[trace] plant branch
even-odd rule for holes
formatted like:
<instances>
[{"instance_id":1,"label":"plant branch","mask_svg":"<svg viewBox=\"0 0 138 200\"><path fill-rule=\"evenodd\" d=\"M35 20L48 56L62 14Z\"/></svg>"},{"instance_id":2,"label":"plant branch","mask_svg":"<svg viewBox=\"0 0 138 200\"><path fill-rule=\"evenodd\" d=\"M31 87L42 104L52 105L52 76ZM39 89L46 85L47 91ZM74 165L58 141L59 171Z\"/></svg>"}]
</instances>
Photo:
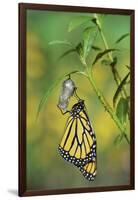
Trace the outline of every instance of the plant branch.
<instances>
[{"instance_id":1,"label":"plant branch","mask_svg":"<svg viewBox=\"0 0 138 200\"><path fill-rule=\"evenodd\" d=\"M103 41L103 43L105 47L105 49L109 49L109 47L105 36L102 30L100 22L98 17L96 13L95 15L96 19L96 24L98 28L100 34ZM116 83L118 87L121 81L121 78L117 69L113 66L111 66L112 73L114 77L115 83L116 81ZM113 62L114 60L112 56L112 53L110 52L107 54L110 61ZM125 98L127 97L127 93L124 87L123 86L122 92L123 90L123 96L124 94Z\"/></svg>"},{"instance_id":2,"label":"plant branch","mask_svg":"<svg viewBox=\"0 0 138 200\"><path fill-rule=\"evenodd\" d=\"M90 71L89 72L90 68L89 69L87 65L86 66L85 64L86 73L83 73L84 76L86 76L90 83L98 98L101 103L104 107L105 109L109 114L117 126L121 132L122 136L124 136L124 137L126 140L129 145L130 143L130 142L127 135L125 131L126 131L125 127L123 126L114 112L112 108L109 104L106 99L102 93L97 87L92 75Z\"/></svg>"},{"instance_id":3,"label":"plant branch","mask_svg":"<svg viewBox=\"0 0 138 200\"><path fill-rule=\"evenodd\" d=\"M125 129L124 127L120 122L113 110L111 106L110 106L105 98L101 92L96 86L95 82L92 76L90 75L88 75L88 80L89 80L92 87L97 95L98 98L100 102L101 102L105 109L109 114L113 120L114 121L121 132L121 133L125 138L128 144L130 143L129 139L128 138L126 132L125 134Z\"/></svg>"}]
</instances>

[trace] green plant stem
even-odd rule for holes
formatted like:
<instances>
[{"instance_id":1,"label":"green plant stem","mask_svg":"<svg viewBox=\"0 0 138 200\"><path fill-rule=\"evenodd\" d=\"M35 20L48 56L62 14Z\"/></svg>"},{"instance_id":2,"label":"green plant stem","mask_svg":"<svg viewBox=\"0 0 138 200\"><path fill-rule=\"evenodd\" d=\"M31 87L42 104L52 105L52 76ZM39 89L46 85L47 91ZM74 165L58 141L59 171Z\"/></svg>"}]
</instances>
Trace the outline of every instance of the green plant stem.
<instances>
[{"instance_id":1,"label":"green plant stem","mask_svg":"<svg viewBox=\"0 0 138 200\"><path fill-rule=\"evenodd\" d=\"M109 47L107 41L101 27L101 25L98 17L95 13L96 20L97 18L97 23L96 23L100 34L103 41L103 43L105 47L105 49L109 49ZM113 66L111 68L114 78L114 79L116 83L118 87L121 81L121 78L119 74L117 69ZM110 53L109 51L108 56L109 59L112 63L113 61L113 59L111 51ZM124 87L123 88L123 93L126 98L127 98L127 93Z\"/></svg>"},{"instance_id":2,"label":"green plant stem","mask_svg":"<svg viewBox=\"0 0 138 200\"><path fill-rule=\"evenodd\" d=\"M128 144L131 142L129 140L126 133L125 132L125 128L120 122L113 110L111 106L109 104L101 92L97 87L93 78L93 77L89 71L89 70L88 66L85 65L87 73L87 76L86 74L82 74L85 75L88 79L97 96L99 100L104 107L105 109L109 114L117 126L121 132L121 133L125 138Z\"/></svg>"},{"instance_id":3,"label":"green plant stem","mask_svg":"<svg viewBox=\"0 0 138 200\"><path fill-rule=\"evenodd\" d=\"M88 76L88 78L90 82L90 83L98 97L98 98L103 105L105 109L109 114L114 121L121 132L121 135L122 133L128 143L130 143L130 142L125 132L125 129L122 125L118 119L116 115L113 111L111 107L108 103L103 95L100 91L99 88L98 90L92 77L93 76Z\"/></svg>"}]
</instances>

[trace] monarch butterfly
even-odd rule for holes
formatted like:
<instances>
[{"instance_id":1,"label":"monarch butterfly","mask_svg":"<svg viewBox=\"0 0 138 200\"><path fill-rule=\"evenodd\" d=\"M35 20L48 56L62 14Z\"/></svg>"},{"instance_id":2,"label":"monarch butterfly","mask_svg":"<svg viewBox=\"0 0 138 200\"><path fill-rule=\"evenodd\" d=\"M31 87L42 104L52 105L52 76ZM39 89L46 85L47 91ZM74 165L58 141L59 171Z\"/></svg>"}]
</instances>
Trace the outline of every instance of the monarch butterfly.
<instances>
[{"instance_id":1,"label":"monarch butterfly","mask_svg":"<svg viewBox=\"0 0 138 200\"><path fill-rule=\"evenodd\" d=\"M67 121L66 128L65 126L65 131L58 149L59 149L60 155L67 161L77 166L85 178L90 181L93 181L96 175L97 166L96 153L96 137L93 129L88 116L84 102L84 100L80 99L79 99L77 103L73 105L72 109L70 111L66 111L65 113L69 112L70 115Z\"/></svg>"}]
</instances>

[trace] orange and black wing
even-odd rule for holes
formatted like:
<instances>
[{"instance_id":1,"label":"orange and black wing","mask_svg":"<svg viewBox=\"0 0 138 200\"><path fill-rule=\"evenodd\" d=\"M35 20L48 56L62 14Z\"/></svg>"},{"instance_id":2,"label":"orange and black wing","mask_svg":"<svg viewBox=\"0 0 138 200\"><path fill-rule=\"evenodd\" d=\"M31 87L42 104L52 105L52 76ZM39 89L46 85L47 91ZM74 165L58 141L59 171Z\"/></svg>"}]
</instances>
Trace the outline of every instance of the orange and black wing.
<instances>
[{"instance_id":1,"label":"orange and black wing","mask_svg":"<svg viewBox=\"0 0 138 200\"><path fill-rule=\"evenodd\" d=\"M91 125L90 121L86 112L84 111L86 110L83 110L79 113L78 117L73 118L72 116L69 117L65 130L65 132L62 138L61 142L59 146L59 151L62 157L67 161L74 164L75 166L80 167L81 165L81 170L80 168L81 171L83 167L85 171L85 165L89 163L90 162L95 162L96 158L96 139L94 131Z\"/></svg>"},{"instance_id":2,"label":"orange and black wing","mask_svg":"<svg viewBox=\"0 0 138 200\"><path fill-rule=\"evenodd\" d=\"M80 166L79 168L81 172L86 179L90 181L93 181L96 175L97 171L97 166L96 159L94 160L93 158L93 160L89 162L83 166Z\"/></svg>"}]
</instances>

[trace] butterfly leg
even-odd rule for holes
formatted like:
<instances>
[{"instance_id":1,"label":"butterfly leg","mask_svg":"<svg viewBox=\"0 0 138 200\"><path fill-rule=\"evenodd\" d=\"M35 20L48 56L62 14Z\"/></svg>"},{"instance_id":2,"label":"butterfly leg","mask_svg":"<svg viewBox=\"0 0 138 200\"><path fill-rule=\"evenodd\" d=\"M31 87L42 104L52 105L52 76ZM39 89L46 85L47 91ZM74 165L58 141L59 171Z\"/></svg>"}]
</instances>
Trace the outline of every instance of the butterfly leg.
<instances>
[{"instance_id":1,"label":"butterfly leg","mask_svg":"<svg viewBox=\"0 0 138 200\"><path fill-rule=\"evenodd\" d=\"M74 96L78 99L76 100L81 100L76 91L77 91L77 87L75 87L74 92Z\"/></svg>"},{"instance_id":2,"label":"butterfly leg","mask_svg":"<svg viewBox=\"0 0 138 200\"><path fill-rule=\"evenodd\" d=\"M63 115L64 115L69 112L71 111L66 110L68 111L63 112L63 111L59 106L58 104L57 107L58 107L62 114Z\"/></svg>"}]
</instances>

